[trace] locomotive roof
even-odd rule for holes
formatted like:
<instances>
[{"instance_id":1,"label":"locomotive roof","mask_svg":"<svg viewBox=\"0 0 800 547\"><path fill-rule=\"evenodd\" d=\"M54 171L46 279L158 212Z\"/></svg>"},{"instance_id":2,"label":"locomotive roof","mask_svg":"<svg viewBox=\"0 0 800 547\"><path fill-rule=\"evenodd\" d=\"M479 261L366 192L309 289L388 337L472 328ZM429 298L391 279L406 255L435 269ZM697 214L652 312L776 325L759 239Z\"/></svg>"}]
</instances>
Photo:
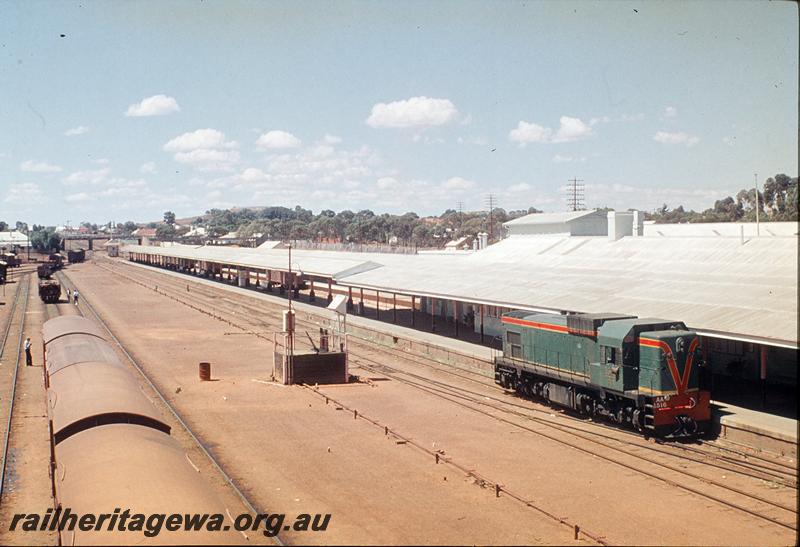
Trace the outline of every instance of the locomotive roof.
<instances>
[{"instance_id":1,"label":"locomotive roof","mask_svg":"<svg viewBox=\"0 0 800 547\"><path fill-rule=\"evenodd\" d=\"M682 328L672 329L653 331L647 331L640 334L645 335L648 338L652 338L656 339L665 338L671 338L677 336L684 336L696 334L695 332L687 329Z\"/></svg>"},{"instance_id":2,"label":"locomotive roof","mask_svg":"<svg viewBox=\"0 0 800 547\"><path fill-rule=\"evenodd\" d=\"M675 321L656 318L632 318L605 322L598 330L598 343L605 346L620 347L625 339L632 331L641 332L652 332L650 331L645 331L645 327L652 326L656 328L660 331L664 331L664 327L670 325L679 325L681 329L685 329L684 323L680 321Z\"/></svg>"},{"instance_id":3,"label":"locomotive roof","mask_svg":"<svg viewBox=\"0 0 800 547\"><path fill-rule=\"evenodd\" d=\"M506 317L511 317L525 320L557 325L566 325L566 315L543 313L533 313L529 311L521 310L514 311L503 314Z\"/></svg>"}]
</instances>

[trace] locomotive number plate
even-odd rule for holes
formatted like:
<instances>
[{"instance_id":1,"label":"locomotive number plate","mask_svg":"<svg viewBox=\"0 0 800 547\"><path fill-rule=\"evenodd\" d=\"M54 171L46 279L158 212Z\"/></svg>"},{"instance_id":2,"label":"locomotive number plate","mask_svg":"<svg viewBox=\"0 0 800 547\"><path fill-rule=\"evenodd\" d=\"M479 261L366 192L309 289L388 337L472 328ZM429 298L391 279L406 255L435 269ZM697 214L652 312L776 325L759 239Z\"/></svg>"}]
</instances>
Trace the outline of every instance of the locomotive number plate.
<instances>
[{"instance_id":1,"label":"locomotive number plate","mask_svg":"<svg viewBox=\"0 0 800 547\"><path fill-rule=\"evenodd\" d=\"M654 399L654 409L664 409L669 408L668 404L670 397L668 396L659 396Z\"/></svg>"}]
</instances>

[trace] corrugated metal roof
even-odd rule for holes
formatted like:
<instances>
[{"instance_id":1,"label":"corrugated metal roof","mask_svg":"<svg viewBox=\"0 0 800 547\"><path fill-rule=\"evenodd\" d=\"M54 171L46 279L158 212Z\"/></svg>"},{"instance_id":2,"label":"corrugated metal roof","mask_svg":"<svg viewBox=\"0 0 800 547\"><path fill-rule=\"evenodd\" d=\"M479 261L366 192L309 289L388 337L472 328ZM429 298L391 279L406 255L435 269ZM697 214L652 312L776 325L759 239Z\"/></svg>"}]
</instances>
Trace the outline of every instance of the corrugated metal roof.
<instances>
[{"instance_id":1,"label":"corrugated metal roof","mask_svg":"<svg viewBox=\"0 0 800 547\"><path fill-rule=\"evenodd\" d=\"M648 238L625 238L613 242L606 238L552 237L528 238L508 238L449 267L415 268L410 261L403 270L384 268L349 276L344 283L383 289L402 287L412 292L518 307L586 312L604 312L610 310L642 316L648 315L683 321L693 328L724 333L739 334L797 344L797 240L793 238L758 238L741 245L737 239L675 238L656 240Z\"/></svg>"},{"instance_id":2,"label":"corrugated metal roof","mask_svg":"<svg viewBox=\"0 0 800 547\"><path fill-rule=\"evenodd\" d=\"M586 216L601 216L605 219L605 215L599 213L595 210L578 211L555 213L536 213L530 214L505 222L504 226L536 225L547 224L558 224L567 223Z\"/></svg>"},{"instance_id":3,"label":"corrugated metal roof","mask_svg":"<svg viewBox=\"0 0 800 547\"><path fill-rule=\"evenodd\" d=\"M52 376L61 370L72 365L89 362L102 362L124 368L124 364L119 359L111 346L104 340L91 335L83 334L68 334L57 338L48 343L46 347L46 359L48 374Z\"/></svg>"},{"instance_id":4,"label":"corrugated metal roof","mask_svg":"<svg viewBox=\"0 0 800 547\"><path fill-rule=\"evenodd\" d=\"M226 509L205 478L192 467L187 455L177 442L168 435L150 428L125 424L114 424L91 428L66 439L55 447L56 462L55 481L57 502L77 515L108 513L116 507L128 508L131 514L226 514ZM181 530L168 532L163 530L157 537L145 538L140 531L110 531L104 526L98 530L63 532L64 545L126 545L153 543L162 545L213 544L242 544L243 538L238 532L230 531L211 532ZM224 524L232 525L227 519Z\"/></svg>"},{"instance_id":5,"label":"corrugated metal roof","mask_svg":"<svg viewBox=\"0 0 800 547\"><path fill-rule=\"evenodd\" d=\"M644 236L649 237L739 237L743 231L746 238L754 238L758 233L760 237L777 237L794 236L798 234L798 222L761 222L758 226L753 222L704 223L659 224L647 222L644 226Z\"/></svg>"},{"instance_id":6,"label":"corrugated metal roof","mask_svg":"<svg viewBox=\"0 0 800 547\"><path fill-rule=\"evenodd\" d=\"M399 255L321 251L292 251L292 263L307 272L320 271L333 276L339 284L405 294L426 295L514 308L595 313L612 311L641 316L654 316L683 321L690 327L702 331L740 336L797 346L797 237L768 237L747 239L743 246L737 238L681 237L660 238L626 237L616 241L603 237L511 237L484 250L466 255ZM279 249L266 250L214 249L214 260L262 268L268 263L275 269L286 269L288 251ZM172 248L136 247L126 249L191 258L190 253ZM369 261L369 267L358 268Z\"/></svg>"},{"instance_id":7,"label":"corrugated metal roof","mask_svg":"<svg viewBox=\"0 0 800 547\"><path fill-rule=\"evenodd\" d=\"M106 337L105 333L97 323L78 315L64 315L52 319L45 322L42 328L43 339L45 344L63 335L79 333L89 334L105 340Z\"/></svg>"},{"instance_id":8,"label":"corrugated metal roof","mask_svg":"<svg viewBox=\"0 0 800 547\"><path fill-rule=\"evenodd\" d=\"M99 362L89 362L76 366L66 367L63 371L50 377L50 385L48 391L48 413L53 421L53 433L57 436L66 428L81 421L111 414L139 417L158 423L163 431L169 432L170 428L151 402L142 392L132 374L123 368Z\"/></svg>"}]
</instances>

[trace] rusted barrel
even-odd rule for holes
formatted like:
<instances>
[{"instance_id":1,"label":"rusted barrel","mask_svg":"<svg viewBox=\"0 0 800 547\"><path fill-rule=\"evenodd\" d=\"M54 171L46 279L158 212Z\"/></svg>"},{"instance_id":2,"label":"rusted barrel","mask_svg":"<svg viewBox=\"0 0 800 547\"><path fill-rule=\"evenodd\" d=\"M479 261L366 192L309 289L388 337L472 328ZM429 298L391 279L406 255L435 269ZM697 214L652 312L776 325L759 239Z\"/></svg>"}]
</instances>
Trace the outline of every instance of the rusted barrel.
<instances>
[{"instance_id":1,"label":"rusted barrel","mask_svg":"<svg viewBox=\"0 0 800 547\"><path fill-rule=\"evenodd\" d=\"M200 362L199 365L199 377L201 381L211 381L211 364L208 362Z\"/></svg>"}]
</instances>

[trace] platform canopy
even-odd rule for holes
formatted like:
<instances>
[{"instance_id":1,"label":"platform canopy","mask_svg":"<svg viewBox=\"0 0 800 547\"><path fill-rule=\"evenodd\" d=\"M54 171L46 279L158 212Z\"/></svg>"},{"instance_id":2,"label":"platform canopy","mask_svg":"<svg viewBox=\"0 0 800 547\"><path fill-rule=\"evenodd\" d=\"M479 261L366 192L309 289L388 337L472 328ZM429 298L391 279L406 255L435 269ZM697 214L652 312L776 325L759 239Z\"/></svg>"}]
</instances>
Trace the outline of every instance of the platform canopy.
<instances>
[{"instance_id":1,"label":"platform canopy","mask_svg":"<svg viewBox=\"0 0 800 547\"><path fill-rule=\"evenodd\" d=\"M317 251L292 251L293 268L334 279L339 285L537 311L600 313L609 311L684 321L689 327L710 335L797 348L797 237L680 237L624 237L614 242L605 237L552 236L510 237L483 250L465 255L403 255ZM207 260L258 268L287 269L288 259L286 249L228 249L208 247L134 247L125 247L129 251Z\"/></svg>"}]
</instances>

